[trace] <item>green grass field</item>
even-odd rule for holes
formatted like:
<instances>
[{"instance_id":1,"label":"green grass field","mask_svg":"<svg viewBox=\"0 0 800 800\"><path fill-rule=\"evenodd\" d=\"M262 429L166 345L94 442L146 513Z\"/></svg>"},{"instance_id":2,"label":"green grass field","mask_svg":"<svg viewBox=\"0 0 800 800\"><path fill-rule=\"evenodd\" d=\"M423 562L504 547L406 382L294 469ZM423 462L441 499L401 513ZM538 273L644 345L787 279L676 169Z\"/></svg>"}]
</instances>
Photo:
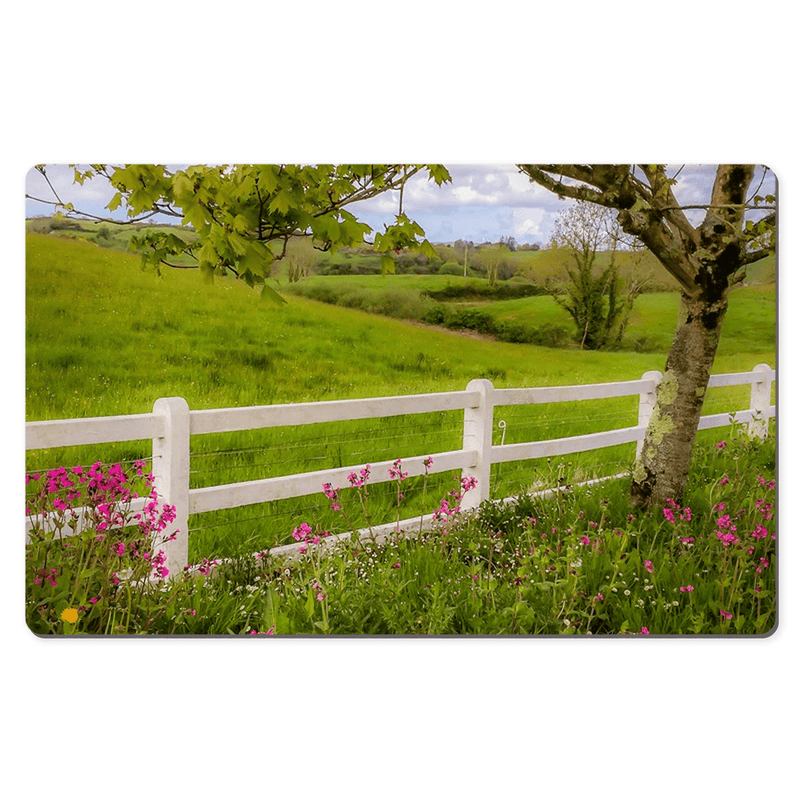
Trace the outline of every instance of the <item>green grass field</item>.
<instances>
[{"instance_id":1,"label":"green grass field","mask_svg":"<svg viewBox=\"0 0 800 800\"><path fill-rule=\"evenodd\" d=\"M562 385L636 379L648 370L662 369L677 311L677 295L659 294L640 298L629 335L649 337L658 344L651 352L588 352L500 342L288 296L287 305L271 305L245 286L228 279L206 286L196 271L168 270L161 278L141 271L138 257L84 241L32 234L28 238L26 285L26 419L35 420L149 412L158 396L183 396L194 409L460 390L473 378L487 377L498 387ZM308 470L428 454L460 447L461 421L457 413L401 418L202 437L193 440L192 486L213 485ZM321 495L278 506L251 507L190 520L190 553L226 555L283 542L298 516L324 512L327 505ZM775 364L774 285L742 288L733 293L714 373L744 371L761 362ZM507 422L505 443L596 431L635 423L636 398L585 404L498 409L497 418ZM28 469L137 458L149 454L149 441L28 454ZM497 470L497 490L501 495L536 482L531 464L511 464ZM628 466L632 451L628 446L586 455L585 474ZM548 297L494 303L491 312L500 315L561 312ZM747 400L747 388L710 392L705 413L733 410ZM399 275L371 278L400 291L453 277ZM408 498L410 510L420 498Z\"/></svg>"}]
</instances>

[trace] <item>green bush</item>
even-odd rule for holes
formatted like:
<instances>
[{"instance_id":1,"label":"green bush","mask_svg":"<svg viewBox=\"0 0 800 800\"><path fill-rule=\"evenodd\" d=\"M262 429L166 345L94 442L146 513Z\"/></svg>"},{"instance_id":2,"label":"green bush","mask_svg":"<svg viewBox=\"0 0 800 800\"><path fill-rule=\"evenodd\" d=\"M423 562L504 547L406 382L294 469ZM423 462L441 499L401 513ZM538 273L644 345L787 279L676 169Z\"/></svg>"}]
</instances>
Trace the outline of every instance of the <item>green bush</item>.
<instances>
[{"instance_id":1,"label":"green bush","mask_svg":"<svg viewBox=\"0 0 800 800\"><path fill-rule=\"evenodd\" d=\"M549 294L545 288L532 283L511 281L490 287L485 281L477 280L471 280L466 282L454 283L448 283L442 288L425 290L424 294L436 300L494 299L494 300L519 298Z\"/></svg>"},{"instance_id":2,"label":"green bush","mask_svg":"<svg viewBox=\"0 0 800 800\"><path fill-rule=\"evenodd\" d=\"M532 328L516 322L497 322L495 326L495 335L499 340L514 343L532 344L549 347L562 347L568 345L571 341L571 333L564 327L547 323L537 328Z\"/></svg>"},{"instance_id":3,"label":"green bush","mask_svg":"<svg viewBox=\"0 0 800 800\"><path fill-rule=\"evenodd\" d=\"M493 317L486 312L474 309L468 308L466 309L459 309L450 313L445 323L448 328L474 330L480 333L491 334L495 332L495 323Z\"/></svg>"},{"instance_id":4,"label":"green bush","mask_svg":"<svg viewBox=\"0 0 800 800\"><path fill-rule=\"evenodd\" d=\"M445 275L464 275L464 267L454 262L447 262L440 265L438 269L438 274Z\"/></svg>"},{"instance_id":5,"label":"green bush","mask_svg":"<svg viewBox=\"0 0 800 800\"><path fill-rule=\"evenodd\" d=\"M448 310L446 306L442 304L436 304L425 313L422 318L422 321L435 325L444 325L448 316Z\"/></svg>"}]
</instances>

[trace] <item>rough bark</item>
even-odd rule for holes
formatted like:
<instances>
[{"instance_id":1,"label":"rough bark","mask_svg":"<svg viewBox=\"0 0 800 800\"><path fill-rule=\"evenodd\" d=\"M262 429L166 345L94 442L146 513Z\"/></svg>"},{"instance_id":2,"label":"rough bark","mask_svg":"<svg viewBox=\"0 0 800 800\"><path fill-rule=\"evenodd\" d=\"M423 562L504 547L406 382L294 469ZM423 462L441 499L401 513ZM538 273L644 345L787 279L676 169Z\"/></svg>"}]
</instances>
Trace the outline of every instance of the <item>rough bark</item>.
<instances>
[{"instance_id":1,"label":"rough bark","mask_svg":"<svg viewBox=\"0 0 800 800\"><path fill-rule=\"evenodd\" d=\"M680 321L670 350L639 460L633 470L630 498L634 505L644 507L654 504L664 504L668 497L679 503L682 499L706 389L713 365L728 301L726 291L714 302L707 298L692 298L684 293L681 298Z\"/></svg>"}]
</instances>

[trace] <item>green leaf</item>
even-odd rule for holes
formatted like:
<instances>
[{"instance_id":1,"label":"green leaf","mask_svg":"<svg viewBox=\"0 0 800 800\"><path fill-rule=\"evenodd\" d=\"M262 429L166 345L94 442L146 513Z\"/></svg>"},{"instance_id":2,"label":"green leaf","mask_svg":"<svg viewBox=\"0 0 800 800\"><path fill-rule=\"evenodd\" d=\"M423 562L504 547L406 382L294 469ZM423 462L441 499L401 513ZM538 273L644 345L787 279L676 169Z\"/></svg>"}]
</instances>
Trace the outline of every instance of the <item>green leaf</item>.
<instances>
[{"instance_id":1,"label":"green leaf","mask_svg":"<svg viewBox=\"0 0 800 800\"><path fill-rule=\"evenodd\" d=\"M272 194L276 189L278 185L278 175L276 167L271 165L265 165L260 170L258 176L259 186L269 194Z\"/></svg>"},{"instance_id":2,"label":"green leaf","mask_svg":"<svg viewBox=\"0 0 800 800\"><path fill-rule=\"evenodd\" d=\"M199 260L204 263L215 266L219 259L218 254L211 241L206 240L201 247L199 254Z\"/></svg>"},{"instance_id":3,"label":"green leaf","mask_svg":"<svg viewBox=\"0 0 800 800\"><path fill-rule=\"evenodd\" d=\"M245 253L238 263L241 270L250 271L258 275L266 276L269 272L269 266L274 259L274 254L263 244L257 241L253 241L248 243Z\"/></svg>"},{"instance_id":4,"label":"green leaf","mask_svg":"<svg viewBox=\"0 0 800 800\"><path fill-rule=\"evenodd\" d=\"M278 304L285 304L288 302L277 291L265 283L262 289L261 295L261 299L269 301Z\"/></svg>"},{"instance_id":5,"label":"green leaf","mask_svg":"<svg viewBox=\"0 0 800 800\"><path fill-rule=\"evenodd\" d=\"M392 256L387 254L381 257L381 271L382 275L395 274L395 262Z\"/></svg>"},{"instance_id":6,"label":"green leaf","mask_svg":"<svg viewBox=\"0 0 800 800\"><path fill-rule=\"evenodd\" d=\"M438 260L439 256L431 243L426 239L421 243L420 248L421 252L427 257L432 260Z\"/></svg>"},{"instance_id":7,"label":"green leaf","mask_svg":"<svg viewBox=\"0 0 800 800\"><path fill-rule=\"evenodd\" d=\"M339 223L332 214L326 214L313 220L312 225L312 230L316 238L333 243L337 242L339 238Z\"/></svg>"},{"instance_id":8,"label":"green leaf","mask_svg":"<svg viewBox=\"0 0 800 800\"><path fill-rule=\"evenodd\" d=\"M307 599L305 605L305 611L308 618L312 620L314 613L314 607L315 599L313 589L309 588Z\"/></svg>"},{"instance_id":9,"label":"green leaf","mask_svg":"<svg viewBox=\"0 0 800 800\"><path fill-rule=\"evenodd\" d=\"M213 284L214 278L215 269L213 265L207 262L200 262L199 266L204 283L209 284Z\"/></svg>"},{"instance_id":10,"label":"green leaf","mask_svg":"<svg viewBox=\"0 0 800 800\"><path fill-rule=\"evenodd\" d=\"M196 203L191 205L185 204L183 208L183 225L189 224L197 231L201 230L206 224L207 220L207 216L204 208Z\"/></svg>"},{"instance_id":11,"label":"green leaf","mask_svg":"<svg viewBox=\"0 0 800 800\"><path fill-rule=\"evenodd\" d=\"M283 191L279 191L270 204L269 209L270 212L277 212L284 215L287 213L292 203L292 199L288 192Z\"/></svg>"},{"instance_id":12,"label":"green leaf","mask_svg":"<svg viewBox=\"0 0 800 800\"><path fill-rule=\"evenodd\" d=\"M440 186L444 183L448 183L452 181L449 171L442 165L426 165L430 178L434 180L437 185Z\"/></svg>"}]
</instances>

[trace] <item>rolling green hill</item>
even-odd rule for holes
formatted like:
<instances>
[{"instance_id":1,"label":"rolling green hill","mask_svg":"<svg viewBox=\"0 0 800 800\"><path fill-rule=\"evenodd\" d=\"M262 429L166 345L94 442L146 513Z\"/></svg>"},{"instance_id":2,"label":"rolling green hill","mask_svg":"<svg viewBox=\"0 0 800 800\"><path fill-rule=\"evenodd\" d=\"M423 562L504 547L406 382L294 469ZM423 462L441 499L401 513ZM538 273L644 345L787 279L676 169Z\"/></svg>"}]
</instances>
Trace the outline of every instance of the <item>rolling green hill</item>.
<instances>
[{"instance_id":1,"label":"rolling green hill","mask_svg":"<svg viewBox=\"0 0 800 800\"><path fill-rule=\"evenodd\" d=\"M169 270L160 278L140 270L138 257L76 241L33 235L28 238L26 317L27 323L27 413L29 419L148 411L154 399L166 393L186 396L193 408L457 389L474 377L491 377L499 386L544 385L636 378L646 370L661 367L675 321L677 298L672 294L640 299L631 328L664 343L660 353L594 353L503 343L393 320L293 297L283 306L270 305L245 286L228 279L206 286L196 271ZM734 292L715 370L719 372L767 361L774 363L774 288L752 287ZM498 316L541 314L550 297L536 297L493 304ZM394 285L419 281L415 276L391 276Z\"/></svg>"}]
</instances>

